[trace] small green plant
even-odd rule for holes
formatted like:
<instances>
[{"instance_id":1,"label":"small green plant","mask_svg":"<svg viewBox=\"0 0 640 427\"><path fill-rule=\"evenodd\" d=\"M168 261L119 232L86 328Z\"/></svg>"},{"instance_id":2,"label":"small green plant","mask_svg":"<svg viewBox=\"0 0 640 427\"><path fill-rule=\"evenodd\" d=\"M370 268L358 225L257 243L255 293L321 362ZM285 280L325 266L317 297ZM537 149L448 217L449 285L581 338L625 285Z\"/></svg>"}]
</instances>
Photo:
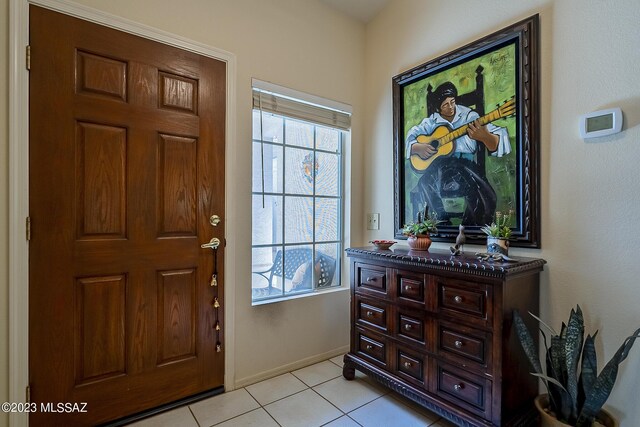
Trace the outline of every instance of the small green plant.
<instances>
[{"instance_id":1,"label":"small green plant","mask_svg":"<svg viewBox=\"0 0 640 427\"><path fill-rule=\"evenodd\" d=\"M579 304L576 310L572 309L567 325L563 324L559 334L531 313L530 314L551 332L550 346L542 327L540 327L546 351L546 368L543 372L537 347L524 322L517 310L513 312L515 329L520 342L534 370L531 375L539 377L545 385L549 396L549 409L559 421L577 427L591 427L596 416L608 398L616 380L619 364L625 360L636 339L640 337L640 328L627 338L598 375L595 342L597 332L584 338L584 321L582 311Z\"/></svg>"},{"instance_id":2,"label":"small green plant","mask_svg":"<svg viewBox=\"0 0 640 427\"><path fill-rule=\"evenodd\" d=\"M511 210L505 215L498 211L495 214L495 219L490 225L488 224L480 228L480 230L489 236L494 237L509 239L512 233L510 226L511 220L511 216L515 213Z\"/></svg>"},{"instance_id":3,"label":"small green plant","mask_svg":"<svg viewBox=\"0 0 640 427\"><path fill-rule=\"evenodd\" d=\"M412 222L405 224L402 230L403 235L412 236L426 235L437 232L437 225L443 221L438 220L435 211L430 214L428 206L425 206L424 210L418 213L416 222Z\"/></svg>"}]
</instances>

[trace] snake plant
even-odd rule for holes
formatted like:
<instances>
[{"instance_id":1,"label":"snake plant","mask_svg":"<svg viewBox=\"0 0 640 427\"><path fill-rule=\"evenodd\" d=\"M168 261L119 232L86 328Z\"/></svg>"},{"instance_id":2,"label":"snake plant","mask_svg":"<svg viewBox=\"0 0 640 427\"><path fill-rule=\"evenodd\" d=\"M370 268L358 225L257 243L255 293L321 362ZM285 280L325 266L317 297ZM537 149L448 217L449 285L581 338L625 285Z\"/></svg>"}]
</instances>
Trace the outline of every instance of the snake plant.
<instances>
[{"instance_id":1,"label":"snake plant","mask_svg":"<svg viewBox=\"0 0 640 427\"><path fill-rule=\"evenodd\" d=\"M626 359L636 339L640 337L640 328L627 338L598 375L597 368L597 359L594 340L598 332L584 338L584 320L582 311L579 304L576 309L572 309L568 322L563 324L559 334L531 313L551 334L549 342L542 326L540 331L544 339L546 354L546 363L544 372L538 356L539 352L531 335L518 311L514 311L514 324L518 338L534 370L532 374L540 378L545 385L549 396L550 410L560 422L579 427L590 427L609 396L616 380L619 364Z\"/></svg>"}]
</instances>

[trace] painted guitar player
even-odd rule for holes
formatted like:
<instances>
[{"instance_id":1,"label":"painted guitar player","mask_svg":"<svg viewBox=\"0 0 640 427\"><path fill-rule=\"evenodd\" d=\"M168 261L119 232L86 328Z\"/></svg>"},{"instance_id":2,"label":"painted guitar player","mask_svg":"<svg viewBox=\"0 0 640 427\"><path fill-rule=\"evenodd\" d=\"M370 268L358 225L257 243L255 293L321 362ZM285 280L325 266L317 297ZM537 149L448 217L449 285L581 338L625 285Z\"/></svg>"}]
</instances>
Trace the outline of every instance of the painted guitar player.
<instances>
[{"instance_id":1,"label":"painted guitar player","mask_svg":"<svg viewBox=\"0 0 640 427\"><path fill-rule=\"evenodd\" d=\"M496 206L496 194L478 164L479 144L483 144L490 156L501 157L511 152L508 132L506 128L496 126L490 122L515 114L515 99L507 100L495 110L482 117L473 109L455 103L459 92L452 82L443 82L433 92L431 101L435 111L420 123L409 130L405 140L405 154L415 172L422 174L415 189L426 204L437 214L439 219L447 221L451 210L447 202L453 200L463 201L456 204L459 211L456 215L462 214L462 223L466 225L483 225L491 222Z\"/></svg>"}]
</instances>

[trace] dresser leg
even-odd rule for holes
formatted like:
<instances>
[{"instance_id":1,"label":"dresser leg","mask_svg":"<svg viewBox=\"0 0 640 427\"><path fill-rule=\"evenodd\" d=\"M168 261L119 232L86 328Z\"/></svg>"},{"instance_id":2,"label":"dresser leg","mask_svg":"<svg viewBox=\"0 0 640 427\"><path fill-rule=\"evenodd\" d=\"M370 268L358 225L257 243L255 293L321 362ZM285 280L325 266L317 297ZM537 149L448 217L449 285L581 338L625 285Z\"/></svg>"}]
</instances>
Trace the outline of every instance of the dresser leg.
<instances>
[{"instance_id":1,"label":"dresser leg","mask_svg":"<svg viewBox=\"0 0 640 427\"><path fill-rule=\"evenodd\" d=\"M348 361L344 361L343 370L343 375L345 379L349 380L349 381L354 379L355 377L355 366L352 362Z\"/></svg>"}]
</instances>

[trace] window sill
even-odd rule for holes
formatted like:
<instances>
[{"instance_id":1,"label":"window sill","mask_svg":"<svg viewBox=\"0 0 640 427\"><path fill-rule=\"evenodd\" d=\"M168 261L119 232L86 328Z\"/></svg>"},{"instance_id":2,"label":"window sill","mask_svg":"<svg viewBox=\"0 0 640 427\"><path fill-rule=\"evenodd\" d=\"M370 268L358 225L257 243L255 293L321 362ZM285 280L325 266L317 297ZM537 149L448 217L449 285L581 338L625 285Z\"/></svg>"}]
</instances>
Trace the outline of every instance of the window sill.
<instances>
[{"instance_id":1,"label":"window sill","mask_svg":"<svg viewBox=\"0 0 640 427\"><path fill-rule=\"evenodd\" d=\"M271 299L260 300L256 301L252 301L251 306L258 306L298 299L323 295L339 292L347 291L351 290L349 286L342 286L320 291L315 291L311 292L285 296Z\"/></svg>"}]
</instances>

